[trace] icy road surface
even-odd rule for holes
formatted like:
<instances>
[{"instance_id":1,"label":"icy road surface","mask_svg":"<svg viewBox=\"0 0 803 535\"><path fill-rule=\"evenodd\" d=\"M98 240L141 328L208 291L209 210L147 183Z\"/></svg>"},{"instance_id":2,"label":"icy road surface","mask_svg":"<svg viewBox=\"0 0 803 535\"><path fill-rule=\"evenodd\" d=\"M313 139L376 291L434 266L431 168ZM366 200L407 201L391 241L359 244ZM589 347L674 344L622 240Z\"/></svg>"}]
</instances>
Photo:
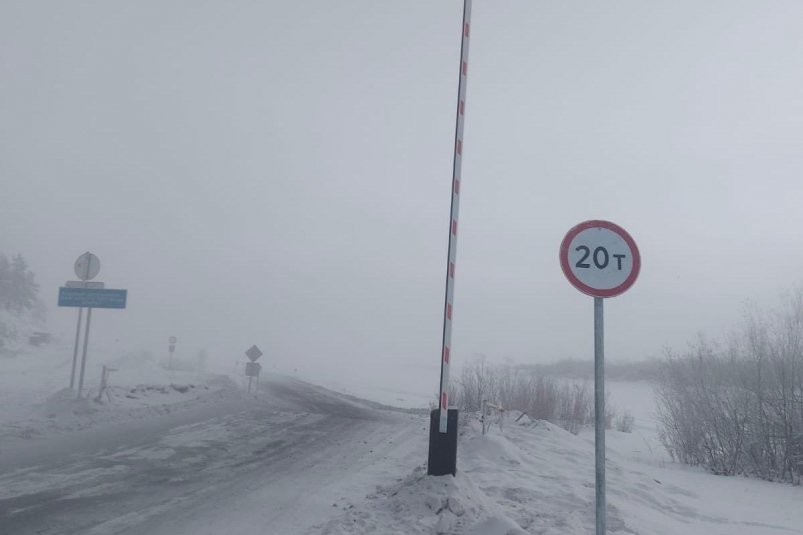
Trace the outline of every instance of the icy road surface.
<instances>
[{"instance_id":1,"label":"icy road surface","mask_svg":"<svg viewBox=\"0 0 803 535\"><path fill-rule=\"evenodd\" d=\"M300 381L285 379L264 382L260 399L231 400L135 422L38 439L0 444L0 534L86 534L169 535L300 533L350 507L349 497L369 493L375 480L393 477L426 460L427 421L423 416L376 409Z\"/></svg>"}]
</instances>

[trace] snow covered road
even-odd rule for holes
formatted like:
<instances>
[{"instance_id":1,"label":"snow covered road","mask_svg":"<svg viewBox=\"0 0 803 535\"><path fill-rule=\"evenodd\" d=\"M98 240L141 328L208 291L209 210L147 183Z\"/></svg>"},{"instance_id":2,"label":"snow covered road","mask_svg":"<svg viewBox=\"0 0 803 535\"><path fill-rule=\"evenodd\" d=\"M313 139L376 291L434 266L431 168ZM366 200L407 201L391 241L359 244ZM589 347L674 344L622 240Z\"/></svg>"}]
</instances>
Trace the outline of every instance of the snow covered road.
<instances>
[{"instance_id":1,"label":"snow covered road","mask_svg":"<svg viewBox=\"0 0 803 535\"><path fill-rule=\"evenodd\" d=\"M423 416L375 409L302 382L284 379L263 383L265 394L259 399L232 400L178 412L132 424L123 424L12 444L4 443L0 449L0 532L11 534L181 534L298 533L350 507L349 497L361 497L370 492L376 479L391 479L426 459L426 425Z\"/></svg>"},{"instance_id":2,"label":"snow covered road","mask_svg":"<svg viewBox=\"0 0 803 535\"><path fill-rule=\"evenodd\" d=\"M26 438L0 431L0 535L275 535L431 535L438 533L453 535L587 535L594 532L593 429L574 435L545 421L512 420L484 436L475 415L466 415L461 428L457 477L426 477L428 417L423 414L380 406L290 378L274 378L264 382L258 399L241 393L232 383L216 391L197 383L195 389L204 394L174 394L169 387L121 387L121 392L137 392L140 399L115 398L96 413L74 414L69 428L13 421L12 432L24 424L38 432ZM616 402L625 408L641 407L633 433L608 432L608 525L611 533L647 535L748 535L803 534L801 488L740 477L725 478L669 462L658 444L648 405L650 385L620 385ZM60 401L66 409L83 406L73 399ZM127 401L147 404L130 412ZM47 420L52 403L42 404Z\"/></svg>"}]
</instances>

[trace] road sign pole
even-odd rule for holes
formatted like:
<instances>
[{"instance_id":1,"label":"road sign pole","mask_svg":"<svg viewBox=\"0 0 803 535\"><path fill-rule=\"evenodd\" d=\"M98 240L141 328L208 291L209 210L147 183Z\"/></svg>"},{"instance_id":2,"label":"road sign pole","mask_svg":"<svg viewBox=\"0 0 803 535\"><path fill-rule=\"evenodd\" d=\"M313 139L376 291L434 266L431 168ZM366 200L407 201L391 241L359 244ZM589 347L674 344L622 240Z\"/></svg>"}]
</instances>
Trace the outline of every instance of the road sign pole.
<instances>
[{"instance_id":1,"label":"road sign pole","mask_svg":"<svg viewBox=\"0 0 803 535\"><path fill-rule=\"evenodd\" d=\"M92 309L93 308L88 308L87 317L86 327L85 331L81 365L77 398L81 399L81 395L84 381L86 360L87 358L87 353L89 338Z\"/></svg>"},{"instance_id":2,"label":"road sign pole","mask_svg":"<svg viewBox=\"0 0 803 535\"><path fill-rule=\"evenodd\" d=\"M79 308L75 339L73 356L72 363L70 385L70 389L74 388L76 369L80 336L80 332L82 323L83 308Z\"/></svg>"},{"instance_id":3,"label":"road sign pole","mask_svg":"<svg viewBox=\"0 0 803 535\"><path fill-rule=\"evenodd\" d=\"M99 402L101 401L103 393L106 387L107 367L103 364L102 371L101 382L99 388L99 392L96 401Z\"/></svg>"},{"instance_id":4,"label":"road sign pole","mask_svg":"<svg viewBox=\"0 0 803 535\"><path fill-rule=\"evenodd\" d=\"M248 378L248 393L250 394L252 390L253 377L257 377L256 390L258 390L259 380L259 374L261 370L261 365L255 362L264 354L256 345L252 345L245 353L250 362L245 364L245 374Z\"/></svg>"},{"instance_id":5,"label":"road sign pole","mask_svg":"<svg viewBox=\"0 0 803 535\"><path fill-rule=\"evenodd\" d=\"M75 272L82 280L82 286L86 287L86 281L90 279L92 274L90 270L92 266L91 253L87 252L79 258L76 264ZM71 372L70 389L74 388L80 333L82 321L83 307L79 308L79 309L75 341ZM80 269L80 263L82 258L86 257L83 270Z\"/></svg>"},{"instance_id":6,"label":"road sign pole","mask_svg":"<svg viewBox=\"0 0 803 535\"><path fill-rule=\"evenodd\" d=\"M604 377L604 331L603 298L594 296L594 344L595 366L595 461L596 483L596 535L606 535L606 494L605 471L605 400Z\"/></svg>"},{"instance_id":7,"label":"road sign pole","mask_svg":"<svg viewBox=\"0 0 803 535\"><path fill-rule=\"evenodd\" d=\"M177 342L177 338L174 336L170 336L168 339L168 344L169 342L168 349L169 353L168 368L172 371L172 360L173 354L175 350L175 345Z\"/></svg>"},{"instance_id":8,"label":"road sign pole","mask_svg":"<svg viewBox=\"0 0 803 535\"><path fill-rule=\"evenodd\" d=\"M594 297L594 362L595 394L595 467L596 535L606 535L606 477L605 454L605 398L604 375L604 328L603 299L617 296L628 290L635 282L640 272L641 258L636 243L624 229L608 221L590 220L575 226L565 236L561 244L559 255L561 268L571 284L585 294Z\"/></svg>"}]
</instances>

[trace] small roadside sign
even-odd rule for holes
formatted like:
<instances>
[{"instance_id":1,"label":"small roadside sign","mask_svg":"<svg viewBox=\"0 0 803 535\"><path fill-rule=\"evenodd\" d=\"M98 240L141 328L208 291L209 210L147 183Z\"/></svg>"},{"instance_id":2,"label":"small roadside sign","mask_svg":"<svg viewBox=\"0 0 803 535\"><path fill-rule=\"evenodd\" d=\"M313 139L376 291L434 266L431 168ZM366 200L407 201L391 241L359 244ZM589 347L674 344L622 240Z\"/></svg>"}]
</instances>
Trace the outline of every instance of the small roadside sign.
<instances>
[{"instance_id":1,"label":"small roadside sign","mask_svg":"<svg viewBox=\"0 0 803 535\"><path fill-rule=\"evenodd\" d=\"M259 348L255 345L253 345L245 352L246 356L253 362L256 362L263 354Z\"/></svg>"},{"instance_id":2,"label":"small roadside sign","mask_svg":"<svg viewBox=\"0 0 803 535\"><path fill-rule=\"evenodd\" d=\"M564 274L572 285L580 291L593 297L608 298L622 294L632 286L639 275L641 263L639 251L633 239L624 229L608 221L590 220L573 227L565 236L560 248L560 263Z\"/></svg>"},{"instance_id":3,"label":"small roadside sign","mask_svg":"<svg viewBox=\"0 0 803 535\"><path fill-rule=\"evenodd\" d=\"M251 362L246 363L245 368L245 376L249 378L248 385L248 392L251 393L252 378L257 377L257 392L259 388L259 375L262 368L260 364L256 363L256 360L260 358L263 354L261 350L256 345L252 345L245 353Z\"/></svg>"},{"instance_id":4,"label":"small roadside sign","mask_svg":"<svg viewBox=\"0 0 803 535\"><path fill-rule=\"evenodd\" d=\"M258 377L262 368L260 364L255 362L250 362L245 364L245 377Z\"/></svg>"},{"instance_id":5,"label":"small roadside sign","mask_svg":"<svg viewBox=\"0 0 803 535\"><path fill-rule=\"evenodd\" d=\"M252 361L245 363L245 376L248 377L248 393L251 393L252 389L252 382L253 378L256 378L256 388L254 392L256 394L259 389L259 381L260 373L262 368L260 364Z\"/></svg>"},{"instance_id":6,"label":"small roadside sign","mask_svg":"<svg viewBox=\"0 0 803 535\"><path fill-rule=\"evenodd\" d=\"M65 307L101 308L118 309L126 309L127 290L123 289L108 289L74 288L62 287L59 289L58 306Z\"/></svg>"},{"instance_id":7,"label":"small roadside sign","mask_svg":"<svg viewBox=\"0 0 803 535\"><path fill-rule=\"evenodd\" d=\"M177 338L174 336L170 336L168 342L169 340L169 344L176 344L177 342Z\"/></svg>"},{"instance_id":8,"label":"small roadside sign","mask_svg":"<svg viewBox=\"0 0 803 535\"><path fill-rule=\"evenodd\" d=\"M78 278L84 281L93 279L94 277L98 275L100 268L100 262L98 257L90 252L87 252L79 256L74 265L74 272Z\"/></svg>"},{"instance_id":9,"label":"small roadside sign","mask_svg":"<svg viewBox=\"0 0 803 535\"><path fill-rule=\"evenodd\" d=\"M105 283L98 281L66 281L64 286L68 288L82 288L101 289L105 289Z\"/></svg>"}]
</instances>

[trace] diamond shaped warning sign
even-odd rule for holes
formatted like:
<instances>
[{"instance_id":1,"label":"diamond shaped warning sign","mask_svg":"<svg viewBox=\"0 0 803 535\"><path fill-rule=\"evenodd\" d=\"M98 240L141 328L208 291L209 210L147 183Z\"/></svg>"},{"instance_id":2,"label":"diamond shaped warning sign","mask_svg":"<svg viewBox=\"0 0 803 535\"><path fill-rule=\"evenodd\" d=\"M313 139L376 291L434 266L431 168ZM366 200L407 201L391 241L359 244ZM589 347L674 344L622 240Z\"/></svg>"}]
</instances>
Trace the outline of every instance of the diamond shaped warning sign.
<instances>
[{"instance_id":1,"label":"diamond shaped warning sign","mask_svg":"<svg viewBox=\"0 0 803 535\"><path fill-rule=\"evenodd\" d=\"M254 345L245 352L245 353L248 358L253 362L260 358L263 354L261 350L255 345Z\"/></svg>"}]
</instances>

